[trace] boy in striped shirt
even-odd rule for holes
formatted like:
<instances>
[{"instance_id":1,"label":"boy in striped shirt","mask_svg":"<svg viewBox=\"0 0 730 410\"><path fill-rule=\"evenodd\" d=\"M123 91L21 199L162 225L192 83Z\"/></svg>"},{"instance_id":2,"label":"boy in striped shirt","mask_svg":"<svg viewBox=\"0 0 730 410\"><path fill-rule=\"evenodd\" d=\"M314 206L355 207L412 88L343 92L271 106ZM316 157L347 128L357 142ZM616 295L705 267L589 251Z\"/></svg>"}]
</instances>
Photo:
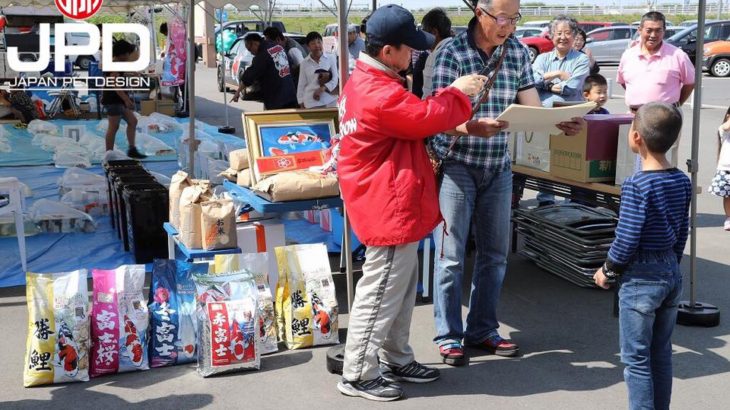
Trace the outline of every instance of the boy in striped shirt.
<instances>
[{"instance_id":1,"label":"boy in striped shirt","mask_svg":"<svg viewBox=\"0 0 730 410\"><path fill-rule=\"evenodd\" d=\"M625 364L624 377L628 387L630 409L669 409L672 383L671 338L677 314L677 308L682 288L682 277L679 266L688 235L688 214L691 192L690 181L684 173L671 165L665 154L676 141L682 125L682 118L679 110L670 104L655 102L641 106L635 116L629 135L629 146L642 157L642 170L626 180L622 187L621 204L616 236L603 266L594 275L595 284L608 290L608 279L615 279L619 287L619 313L621 360Z\"/></svg>"}]
</instances>

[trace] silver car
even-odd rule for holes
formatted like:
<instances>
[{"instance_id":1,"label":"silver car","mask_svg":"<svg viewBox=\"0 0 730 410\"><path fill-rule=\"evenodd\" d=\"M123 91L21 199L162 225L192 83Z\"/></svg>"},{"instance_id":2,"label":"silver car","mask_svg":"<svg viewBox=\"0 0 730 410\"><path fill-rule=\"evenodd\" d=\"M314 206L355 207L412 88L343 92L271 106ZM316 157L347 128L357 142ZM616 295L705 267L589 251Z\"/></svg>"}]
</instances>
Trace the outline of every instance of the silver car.
<instances>
[{"instance_id":1,"label":"silver car","mask_svg":"<svg viewBox=\"0 0 730 410\"><path fill-rule=\"evenodd\" d=\"M623 53L626 49L631 41L633 36L636 31L636 27L626 26L611 26L613 27L600 28L587 33L586 48L590 50L595 60L599 63L618 63Z\"/></svg>"}]
</instances>

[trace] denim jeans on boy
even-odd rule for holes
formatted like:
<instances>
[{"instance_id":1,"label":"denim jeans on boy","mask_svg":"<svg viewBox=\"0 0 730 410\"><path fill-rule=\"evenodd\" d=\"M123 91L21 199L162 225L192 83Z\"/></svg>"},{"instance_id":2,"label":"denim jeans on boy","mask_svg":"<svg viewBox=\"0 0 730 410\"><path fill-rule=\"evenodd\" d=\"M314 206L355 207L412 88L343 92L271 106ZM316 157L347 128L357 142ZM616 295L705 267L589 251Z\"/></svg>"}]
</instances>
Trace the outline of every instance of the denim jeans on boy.
<instances>
[{"instance_id":1,"label":"denim jeans on boy","mask_svg":"<svg viewBox=\"0 0 730 410\"><path fill-rule=\"evenodd\" d=\"M446 224L446 233L443 232L443 223L434 230L436 258L435 267L434 302L436 333L434 340L439 346L456 342L479 343L496 333L499 326L496 315L497 305L505 274L509 247L512 185L512 173L510 169L496 172L467 166L448 160L444 165L444 173L439 194L440 208ZM471 225L476 239L476 256L472 279L471 294L465 332L462 320L462 286L466 245Z\"/></svg>"},{"instance_id":2,"label":"denim jeans on boy","mask_svg":"<svg viewBox=\"0 0 730 410\"><path fill-rule=\"evenodd\" d=\"M628 388L630 409L669 409L672 385L672 366L671 359L672 351L671 336L676 321L678 306L682 290L682 277L674 251L657 252L639 251L624 274L620 277L619 302L619 313L621 360L625 364L624 377Z\"/></svg>"}]
</instances>

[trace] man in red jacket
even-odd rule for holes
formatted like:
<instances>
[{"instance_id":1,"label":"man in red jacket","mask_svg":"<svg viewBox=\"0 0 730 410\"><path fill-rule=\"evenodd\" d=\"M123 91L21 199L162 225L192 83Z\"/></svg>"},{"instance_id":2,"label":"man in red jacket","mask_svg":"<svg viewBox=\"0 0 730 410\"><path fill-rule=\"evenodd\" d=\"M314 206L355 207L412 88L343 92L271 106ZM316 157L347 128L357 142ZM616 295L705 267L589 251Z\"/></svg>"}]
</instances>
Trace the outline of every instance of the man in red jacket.
<instances>
[{"instance_id":1,"label":"man in red jacket","mask_svg":"<svg viewBox=\"0 0 730 410\"><path fill-rule=\"evenodd\" d=\"M340 187L355 233L367 247L362 279L358 283L349 322L342 381L337 386L343 394L381 401L395 400L402 396L402 389L397 381L422 383L437 380L440 371L417 363L408 342L411 317L415 301L418 272L417 250L419 242L441 222L435 179L424 143L426 137L454 127L468 120L471 114L471 104L467 95L475 95L484 84L485 77L474 75L459 78L433 96L423 101L403 88L403 79L397 73L408 67L412 50L426 50L432 45L433 38L430 34L419 31L411 13L399 6L387 5L376 10L367 22L367 47L357 60L354 72L345 87L339 102L342 143L337 165Z\"/></svg>"}]
</instances>

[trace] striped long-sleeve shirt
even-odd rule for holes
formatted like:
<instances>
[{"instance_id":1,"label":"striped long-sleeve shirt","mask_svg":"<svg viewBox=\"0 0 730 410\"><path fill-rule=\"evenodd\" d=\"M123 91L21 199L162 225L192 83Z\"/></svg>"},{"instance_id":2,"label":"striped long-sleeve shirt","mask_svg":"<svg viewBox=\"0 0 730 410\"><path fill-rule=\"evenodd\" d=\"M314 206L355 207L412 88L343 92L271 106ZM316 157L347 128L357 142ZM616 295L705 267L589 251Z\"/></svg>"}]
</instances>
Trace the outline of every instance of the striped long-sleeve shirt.
<instances>
[{"instance_id":1,"label":"striped long-sleeve shirt","mask_svg":"<svg viewBox=\"0 0 730 410\"><path fill-rule=\"evenodd\" d=\"M622 187L619 220L616 230L616 237L608 253L607 267L621 274L630 263L636 251L660 251L673 250L677 255L678 261L681 259L688 235L689 220L688 215L691 192L691 185L688 177L680 170L674 168L666 170L641 171L626 179Z\"/></svg>"}]
</instances>

